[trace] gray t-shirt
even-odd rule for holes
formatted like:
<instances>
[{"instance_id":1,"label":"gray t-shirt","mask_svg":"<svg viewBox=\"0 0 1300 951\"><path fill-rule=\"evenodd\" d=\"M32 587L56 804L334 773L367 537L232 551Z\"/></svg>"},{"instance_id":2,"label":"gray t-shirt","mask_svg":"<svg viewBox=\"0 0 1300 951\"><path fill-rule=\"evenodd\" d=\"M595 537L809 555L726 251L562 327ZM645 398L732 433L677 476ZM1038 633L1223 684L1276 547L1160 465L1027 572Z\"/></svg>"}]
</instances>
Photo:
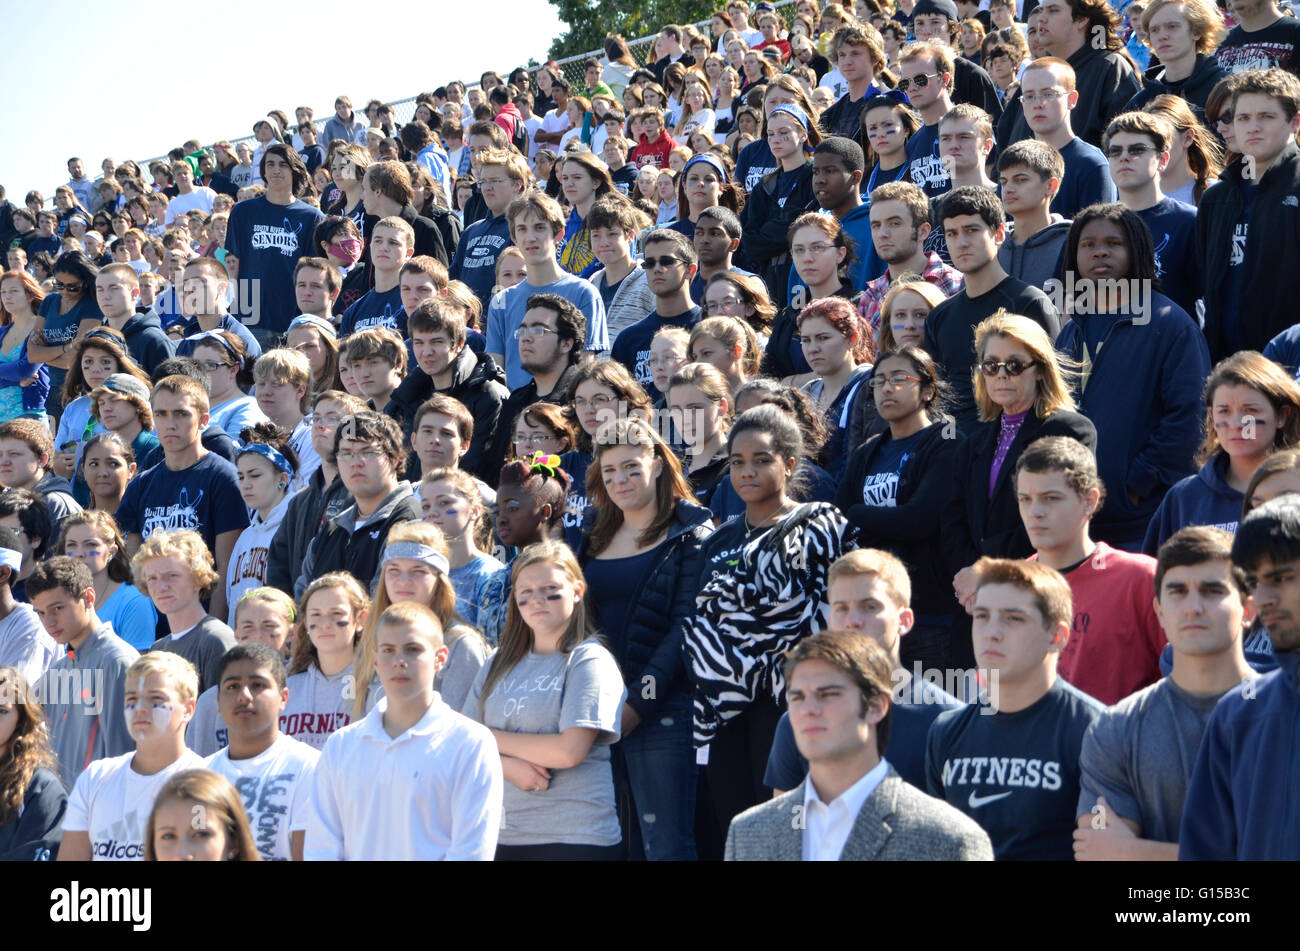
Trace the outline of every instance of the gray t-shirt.
<instances>
[{"instance_id":1,"label":"gray t-shirt","mask_svg":"<svg viewBox=\"0 0 1300 951\"><path fill-rule=\"evenodd\" d=\"M466 630L450 645L447 664L435 677L434 687L448 706L457 711L461 710L474 680L490 654L490 650L483 639L476 631Z\"/></svg>"},{"instance_id":2,"label":"gray t-shirt","mask_svg":"<svg viewBox=\"0 0 1300 951\"><path fill-rule=\"evenodd\" d=\"M1179 688L1168 676L1107 708L1085 733L1080 759L1081 787L1077 815L1091 813L1099 795L1104 796L1114 813L1139 824L1141 838L1166 843L1177 843L1187 787L1201 741L1212 712L1222 694L1199 697Z\"/></svg>"},{"instance_id":3,"label":"gray t-shirt","mask_svg":"<svg viewBox=\"0 0 1300 951\"><path fill-rule=\"evenodd\" d=\"M358 688L352 665L332 676L325 675L313 662L308 669L288 677L289 698L279 718L279 731L318 750L322 749L329 735L352 722ZM376 676L366 688L365 711L369 711L384 693ZM227 742L223 737L221 741L223 747ZM225 726L223 721L217 727Z\"/></svg>"},{"instance_id":4,"label":"gray t-shirt","mask_svg":"<svg viewBox=\"0 0 1300 951\"><path fill-rule=\"evenodd\" d=\"M559 734L572 727L593 728L600 733L583 763L568 769L552 769L549 788L540 792L524 792L508 781L504 785L504 810L499 845L576 844L603 846L617 845L622 839L616 811L609 745L618 739L626 693L621 673L612 654L594 638L577 645L568 655L527 653L495 686L479 710L479 696L491 665L483 665L470 690L461 712L495 730L530 734Z\"/></svg>"},{"instance_id":5,"label":"gray t-shirt","mask_svg":"<svg viewBox=\"0 0 1300 951\"><path fill-rule=\"evenodd\" d=\"M226 624L209 615L179 638L175 638L169 634L155 641L149 650L161 650L177 653L191 662L195 666L200 682L200 693L215 685L220 661L225 652L235 645L234 633Z\"/></svg>"}]
</instances>

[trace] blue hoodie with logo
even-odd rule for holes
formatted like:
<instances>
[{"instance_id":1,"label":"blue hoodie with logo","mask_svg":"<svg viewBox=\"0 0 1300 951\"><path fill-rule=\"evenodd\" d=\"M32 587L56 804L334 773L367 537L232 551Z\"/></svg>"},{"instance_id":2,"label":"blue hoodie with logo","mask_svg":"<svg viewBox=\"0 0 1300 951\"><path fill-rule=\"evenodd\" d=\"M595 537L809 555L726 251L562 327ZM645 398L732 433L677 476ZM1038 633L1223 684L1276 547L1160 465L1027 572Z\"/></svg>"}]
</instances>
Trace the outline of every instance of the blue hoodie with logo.
<instances>
[{"instance_id":1,"label":"blue hoodie with logo","mask_svg":"<svg viewBox=\"0 0 1300 951\"><path fill-rule=\"evenodd\" d=\"M1201 467L1197 473L1183 479L1171 487L1148 524L1142 551L1155 558L1160 546L1171 536L1184 527L1205 525L1222 528L1230 532L1235 532L1244 505L1244 494L1227 483L1226 476L1229 459L1225 452L1219 451Z\"/></svg>"}]
</instances>

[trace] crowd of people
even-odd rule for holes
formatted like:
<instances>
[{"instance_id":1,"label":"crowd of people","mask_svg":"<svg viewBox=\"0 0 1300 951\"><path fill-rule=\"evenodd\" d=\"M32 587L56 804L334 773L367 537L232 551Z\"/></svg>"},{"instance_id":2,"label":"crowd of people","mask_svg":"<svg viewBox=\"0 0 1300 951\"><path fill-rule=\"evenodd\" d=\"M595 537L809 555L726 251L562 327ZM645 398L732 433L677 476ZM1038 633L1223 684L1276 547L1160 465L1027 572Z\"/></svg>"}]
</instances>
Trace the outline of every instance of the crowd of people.
<instances>
[{"instance_id":1,"label":"crowd of people","mask_svg":"<svg viewBox=\"0 0 1300 951\"><path fill-rule=\"evenodd\" d=\"M19 207L0 199L0 584L0 857L19 860L1299 859L1300 688L1300 233L1300 22L1268 0L1228 0L1227 15L1207 0L911 0L771 6L735 0L712 14L710 33L666 24L645 67L614 34L572 85L555 63L438 87L399 125L391 105L338 98L329 121L273 109L253 124L256 145L189 141L148 167L105 159L97 181L75 157L50 209L34 190Z\"/></svg>"}]
</instances>

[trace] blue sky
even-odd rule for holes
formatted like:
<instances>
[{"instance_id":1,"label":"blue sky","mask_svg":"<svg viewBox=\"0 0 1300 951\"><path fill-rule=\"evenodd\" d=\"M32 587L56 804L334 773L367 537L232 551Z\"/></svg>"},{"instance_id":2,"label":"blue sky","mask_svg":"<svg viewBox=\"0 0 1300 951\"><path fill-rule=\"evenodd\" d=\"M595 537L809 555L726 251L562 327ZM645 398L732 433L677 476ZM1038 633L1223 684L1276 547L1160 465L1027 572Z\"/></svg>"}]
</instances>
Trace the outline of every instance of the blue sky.
<instances>
[{"instance_id":1,"label":"blue sky","mask_svg":"<svg viewBox=\"0 0 1300 951\"><path fill-rule=\"evenodd\" d=\"M146 4L125 5L69 0L4 4L5 52L0 58L0 84L4 97L5 134L0 145L0 183L16 205L34 187L50 200L55 186L67 181L66 160L75 154L83 159L88 177L97 178L103 157L142 159L160 155L193 136L205 143L250 134L253 121L273 108L284 109L292 122L296 105L310 105L318 118L330 116L335 95L346 93L360 107L372 97L388 101L411 97L457 77L469 83L487 68L504 73L532 57L543 62L552 39L565 28L546 0L497 0L463 3L440 0L421 5L389 4L397 21L390 26L378 22L376 8L355 0L314 0L310 4L224 0L205 14L204 5ZM485 10L488 23L471 28L466 11ZM330 27L343 40L329 42Z\"/></svg>"}]
</instances>

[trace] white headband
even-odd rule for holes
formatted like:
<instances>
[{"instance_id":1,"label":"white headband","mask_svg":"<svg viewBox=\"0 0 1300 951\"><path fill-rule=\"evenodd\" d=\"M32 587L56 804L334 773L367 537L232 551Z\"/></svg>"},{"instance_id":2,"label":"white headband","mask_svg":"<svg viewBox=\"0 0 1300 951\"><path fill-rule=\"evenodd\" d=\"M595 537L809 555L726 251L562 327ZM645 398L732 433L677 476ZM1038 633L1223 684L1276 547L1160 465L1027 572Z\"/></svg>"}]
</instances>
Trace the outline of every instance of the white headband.
<instances>
[{"instance_id":1,"label":"white headband","mask_svg":"<svg viewBox=\"0 0 1300 951\"><path fill-rule=\"evenodd\" d=\"M22 553L10 549L0 548L0 566L11 568L16 573L20 570L22 563Z\"/></svg>"},{"instance_id":2,"label":"white headband","mask_svg":"<svg viewBox=\"0 0 1300 951\"><path fill-rule=\"evenodd\" d=\"M395 542L387 545L384 550L381 563L396 558L407 558L422 562L436 569L443 575L449 574L450 568L448 560L437 549L414 542Z\"/></svg>"}]
</instances>

